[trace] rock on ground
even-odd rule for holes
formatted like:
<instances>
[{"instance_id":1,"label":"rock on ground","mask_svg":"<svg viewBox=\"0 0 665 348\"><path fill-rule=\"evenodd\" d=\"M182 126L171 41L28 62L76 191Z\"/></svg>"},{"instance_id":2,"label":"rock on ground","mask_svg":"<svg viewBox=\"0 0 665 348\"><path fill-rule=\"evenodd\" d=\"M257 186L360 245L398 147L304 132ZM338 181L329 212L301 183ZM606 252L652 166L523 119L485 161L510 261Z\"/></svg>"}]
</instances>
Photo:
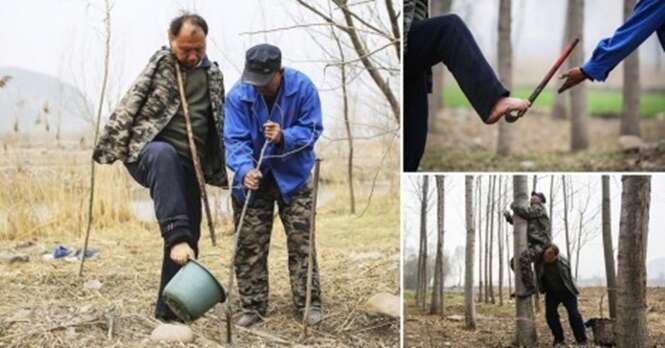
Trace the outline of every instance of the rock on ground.
<instances>
[{"instance_id":1,"label":"rock on ground","mask_svg":"<svg viewBox=\"0 0 665 348\"><path fill-rule=\"evenodd\" d=\"M159 324L152 332L150 337L151 341L178 342L188 343L194 341L193 332L189 326L177 324Z\"/></svg>"},{"instance_id":2,"label":"rock on ground","mask_svg":"<svg viewBox=\"0 0 665 348\"><path fill-rule=\"evenodd\" d=\"M394 295L387 293L379 293L374 295L367 301L366 306L366 311L370 314L377 314L386 315L395 318L400 318L401 307L400 300L399 296Z\"/></svg>"}]
</instances>

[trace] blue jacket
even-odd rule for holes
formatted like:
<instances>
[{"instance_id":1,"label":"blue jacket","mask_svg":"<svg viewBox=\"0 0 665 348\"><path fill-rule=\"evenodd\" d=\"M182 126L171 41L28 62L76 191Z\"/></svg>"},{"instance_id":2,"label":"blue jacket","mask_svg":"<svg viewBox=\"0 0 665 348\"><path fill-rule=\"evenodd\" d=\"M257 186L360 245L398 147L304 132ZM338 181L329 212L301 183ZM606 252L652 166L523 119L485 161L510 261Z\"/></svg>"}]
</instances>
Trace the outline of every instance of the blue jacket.
<instances>
[{"instance_id":1,"label":"blue jacket","mask_svg":"<svg viewBox=\"0 0 665 348\"><path fill-rule=\"evenodd\" d=\"M267 104L254 86L238 81L228 93L224 107L225 116L223 136L227 154L227 166L234 171L233 195L244 200L244 178L247 172L255 167L262 147L266 140L263 133L263 125L269 120L280 124L282 131L282 144L269 144L266 150L263 163L260 169L264 177L270 172L274 177L283 201L288 203L296 191L307 184L315 159L314 146L323 130L321 105L317 89L306 75L294 69L284 68L282 84L271 113L268 112Z\"/></svg>"},{"instance_id":2,"label":"blue jacket","mask_svg":"<svg viewBox=\"0 0 665 348\"><path fill-rule=\"evenodd\" d=\"M653 33L657 32L662 47L665 51L665 1L661 0L640 0L635 6L633 12L623 25L619 27L612 37L601 40L594 51L590 60L581 67L585 74L593 81L605 81L610 71L631 53Z\"/></svg>"}]
</instances>

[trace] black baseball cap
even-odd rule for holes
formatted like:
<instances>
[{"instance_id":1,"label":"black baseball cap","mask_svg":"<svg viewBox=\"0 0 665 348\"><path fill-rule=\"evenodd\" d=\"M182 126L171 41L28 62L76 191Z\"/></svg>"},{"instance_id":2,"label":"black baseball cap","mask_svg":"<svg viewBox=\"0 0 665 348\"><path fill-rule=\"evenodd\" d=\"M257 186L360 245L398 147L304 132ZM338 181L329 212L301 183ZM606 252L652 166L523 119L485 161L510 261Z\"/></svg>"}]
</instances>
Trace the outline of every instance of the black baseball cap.
<instances>
[{"instance_id":1,"label":"black baseball cap","mask_svg":"<svg viewBox=\"0 0 665 348\"><path fill-rule=\"evenodd\" d=\"M278 47L268 44L259 44L249 49L246 53L246 58L244 70L241 79L244 82L255 86L262 87L268 84L271 80L276 72L281 69L281 52Z\"/></svg>"},{"instance_id":2,"label":"black baseball cap","mask_svg":"<svg viewBox=\"0 0 665 348\"><path fill-rule=\"evenodd\" d=\"M544 194L540 192L537 192L533 191L531 195L534 196L534 195L540 198L540 199L542 203L546 203L546 199Z\"/></svg>"}]
</instances>

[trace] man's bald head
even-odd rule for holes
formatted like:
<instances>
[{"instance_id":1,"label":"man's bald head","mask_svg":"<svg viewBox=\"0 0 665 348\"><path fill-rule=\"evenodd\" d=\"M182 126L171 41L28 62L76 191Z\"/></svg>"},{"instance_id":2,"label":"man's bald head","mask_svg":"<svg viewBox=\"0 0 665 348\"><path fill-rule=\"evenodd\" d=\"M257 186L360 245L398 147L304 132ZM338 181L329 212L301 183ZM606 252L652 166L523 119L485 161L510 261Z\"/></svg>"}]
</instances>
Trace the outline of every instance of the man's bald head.
<instances>
[{"instance_id":1,"label":"man's bald head","mask_svg":"<svg viewBox=\"0 0 665 348\"><path fill-rule=\"evenodd\" d=\"M197 65L205 55L206 49L206 37L208 33L208 26L204 19L198 15L194 14L184 14L172 20L169 29L169 38L172 52L180 63L188 67L192 67Z\"/></svg>"}]
</instances>

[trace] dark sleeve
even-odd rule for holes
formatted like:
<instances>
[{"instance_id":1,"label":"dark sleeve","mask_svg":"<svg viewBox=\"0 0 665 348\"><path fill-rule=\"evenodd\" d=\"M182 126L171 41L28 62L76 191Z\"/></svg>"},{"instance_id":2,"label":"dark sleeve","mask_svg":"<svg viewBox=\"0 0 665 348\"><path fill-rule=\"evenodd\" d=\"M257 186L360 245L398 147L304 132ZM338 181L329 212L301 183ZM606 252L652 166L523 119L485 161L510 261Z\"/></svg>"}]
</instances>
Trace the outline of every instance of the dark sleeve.
<instances>
[{"instance_id":1,"label":"dark sleeve","mask_svg":"<svg viewBox=\"0 0 665 348\"><path fill-rule=\"evenodd\" d=\"M546 215L546 211L543 206L539 204L534 206L523 206L516 204L514 201L511 205L511 209L513 210L515 214L527 220L536 219Z\"/></svg>"}]
</instances>

